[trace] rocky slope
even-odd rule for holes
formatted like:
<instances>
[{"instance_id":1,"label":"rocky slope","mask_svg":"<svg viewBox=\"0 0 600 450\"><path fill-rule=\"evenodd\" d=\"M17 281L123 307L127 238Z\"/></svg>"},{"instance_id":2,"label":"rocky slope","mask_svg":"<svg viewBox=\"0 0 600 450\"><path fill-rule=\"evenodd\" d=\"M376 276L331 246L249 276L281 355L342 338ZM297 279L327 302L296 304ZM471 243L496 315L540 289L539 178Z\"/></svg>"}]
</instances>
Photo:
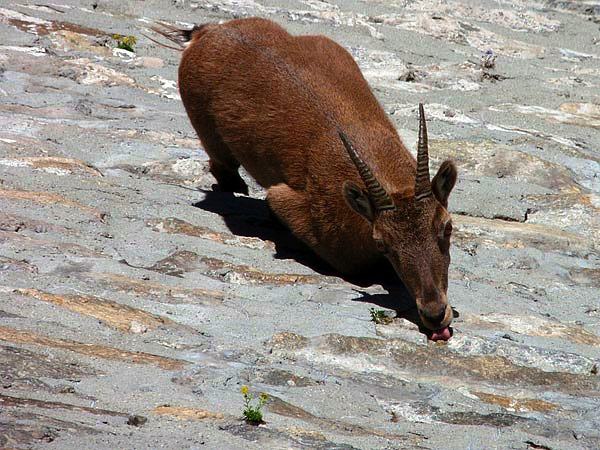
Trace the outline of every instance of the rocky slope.
<instances>
[{"instance_id":1,"label":"rocky slope","mask_svg":"<svg viewBox=\"0 0 600 450\"><path fill-rule=\"evenodd\" d=\"M284 0L138 1L73 0L66 3L32 2L0 3L0 430L0 448L199 448L232 449L299 448L332 449L368 448L575 449L600 447L600 300L600 214L600 6L597 2L521 1ZM458 315L449 344L430 344L411 321L412 305L396 305L382 274L373 274L373 284L338 278L268 218L261 190L254 184L251 197L233 197L213 191L206 158L185 115L175 86L179 54L147 39L149 24L160 19L181 26L254 15L271 18L298 34L322 33L336 39L352 53L411 149L416 139L416 103L423 101L427 109L434 167L447 156L456 159L461 175L450 204L455 220L449 295ZM241 386L270 395L263 427L243 424ZM402 311L390 324L374 324L368 310L396 306ZM114 34L137 36L134 53L115 48Z\"/></svg>"}]
</instances>

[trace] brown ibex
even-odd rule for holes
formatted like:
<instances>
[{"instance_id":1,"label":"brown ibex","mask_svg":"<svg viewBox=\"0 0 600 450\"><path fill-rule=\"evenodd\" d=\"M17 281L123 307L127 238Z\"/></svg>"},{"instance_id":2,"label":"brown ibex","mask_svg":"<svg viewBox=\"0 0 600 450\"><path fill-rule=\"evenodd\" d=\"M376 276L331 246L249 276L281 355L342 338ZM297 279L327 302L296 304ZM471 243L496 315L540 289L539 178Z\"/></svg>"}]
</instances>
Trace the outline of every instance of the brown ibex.
<instances>
[{"instance_id":1,"label":"brown ibex","mask_svg":"<svg viewBox=\"0 0 600 450\"><path fill-rule=\"evenodd\" d=\"M179 69L179 90L188 115L210 159L210 169L221 190L248 194L248 187L237 172L240 164L266 189L268 206L288 228L333 267L344 274L358 273L371 267L385 256L415 299L420 317L432 340L448 340L451 335L449 328L453 315L447 299L450 236L452 231L451 217L447 210L448 197L456 181L458 171L450 160L442 164L434 178L430 181L427 133L423 107L419 104L419 133L417 162L410 154L368 86L352 56L338 44L323 36L292 36L273 21L252 18L194 27L190 30L161 30L163 35L185 47Z\"/></svg>"}]
</instances>

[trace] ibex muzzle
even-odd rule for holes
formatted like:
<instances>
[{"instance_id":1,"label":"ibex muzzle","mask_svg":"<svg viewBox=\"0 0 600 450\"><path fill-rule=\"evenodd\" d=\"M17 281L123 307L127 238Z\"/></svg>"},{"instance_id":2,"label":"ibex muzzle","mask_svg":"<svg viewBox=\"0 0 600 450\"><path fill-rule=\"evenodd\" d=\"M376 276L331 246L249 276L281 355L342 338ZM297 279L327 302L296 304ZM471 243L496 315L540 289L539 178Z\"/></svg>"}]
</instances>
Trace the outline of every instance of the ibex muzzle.
<instances>
[{"instance_id":1,"label":"ibex muzzle","mask_svg":"<svg viewBox=\"0 0 600 450\"><path fill-rule=\"evenodd\" d=\"M252 18L195 27L191 30L170 29L162 34L185 48L179 70L179 87L185 108L210 158L210 169L222 190L247 194L247 186L238 174L240 164L266 189L269 207L293 233L336 269L345 274L360 273L372 267L385 256L416 300L420 316L432 339L449 339L452 314L447 298L449 251L452 224L447 208L448 197L456 181L456 169L451 161L444 162L434 178L430 181L426 124L422 105L419 106L420 127L417 162L412 157L399 138L396 130L373 95L354 60L345 49L324 36L292 36L274 22L264 19Z\"/></svg>"}]
</instances>

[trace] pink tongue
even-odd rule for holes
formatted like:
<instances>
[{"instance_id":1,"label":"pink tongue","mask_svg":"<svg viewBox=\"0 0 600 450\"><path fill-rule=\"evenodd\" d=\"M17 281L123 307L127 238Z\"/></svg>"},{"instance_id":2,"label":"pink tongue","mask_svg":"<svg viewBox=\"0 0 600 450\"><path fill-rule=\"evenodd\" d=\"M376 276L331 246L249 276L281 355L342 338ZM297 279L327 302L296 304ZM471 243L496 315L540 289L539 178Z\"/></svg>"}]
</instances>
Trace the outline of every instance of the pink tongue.
<instances>
[{"instance_id":1,"label":"pink tongue","mask_svg":"<svg viewBox=\"0 0 600 450\"><path fill-rule=\"evenodd\" d=\"M450 328L446 327L439 330L433 331L430 338L431 340L436 341L440 340L447 341L451 338L451 334L449 329Z\"/></svg>"}]
</instances>

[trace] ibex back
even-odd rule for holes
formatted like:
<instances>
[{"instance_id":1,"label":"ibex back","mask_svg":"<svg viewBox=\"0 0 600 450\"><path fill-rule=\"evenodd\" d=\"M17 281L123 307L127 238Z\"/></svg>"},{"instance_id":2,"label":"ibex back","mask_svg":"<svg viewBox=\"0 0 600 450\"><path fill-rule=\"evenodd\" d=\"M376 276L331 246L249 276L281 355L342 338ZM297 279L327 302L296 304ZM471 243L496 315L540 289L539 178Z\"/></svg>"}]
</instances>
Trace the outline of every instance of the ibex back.
<instances>
[{"instance_id":1,"label":"ibex back","mask_svg":"<svg viewBox=\"0 0 600 450\"><path fill-rule=\"evenodd\" d=\"M455 165L449 161L443 163L434 178L430 181L426 125L422 105L419 105L420 124L417 161L411 156L373 94L351 55L339 45L324 36L292 36L272 21L254 18L195 27L191 30L170 33L171 39L181 42L189 40L179 67L179 88L187 113L210 158L210 169L221 190L248 194L247 186L237 172L240 164L266 189L268 205L287 227L333 267L345 274L358 273L371 267L383 257L387 258L416 301L420 316L432 339L449 339L452 314L447 298L450 235L453 230L446 203L457 177Z\"/></svg>"}]
</instances>

